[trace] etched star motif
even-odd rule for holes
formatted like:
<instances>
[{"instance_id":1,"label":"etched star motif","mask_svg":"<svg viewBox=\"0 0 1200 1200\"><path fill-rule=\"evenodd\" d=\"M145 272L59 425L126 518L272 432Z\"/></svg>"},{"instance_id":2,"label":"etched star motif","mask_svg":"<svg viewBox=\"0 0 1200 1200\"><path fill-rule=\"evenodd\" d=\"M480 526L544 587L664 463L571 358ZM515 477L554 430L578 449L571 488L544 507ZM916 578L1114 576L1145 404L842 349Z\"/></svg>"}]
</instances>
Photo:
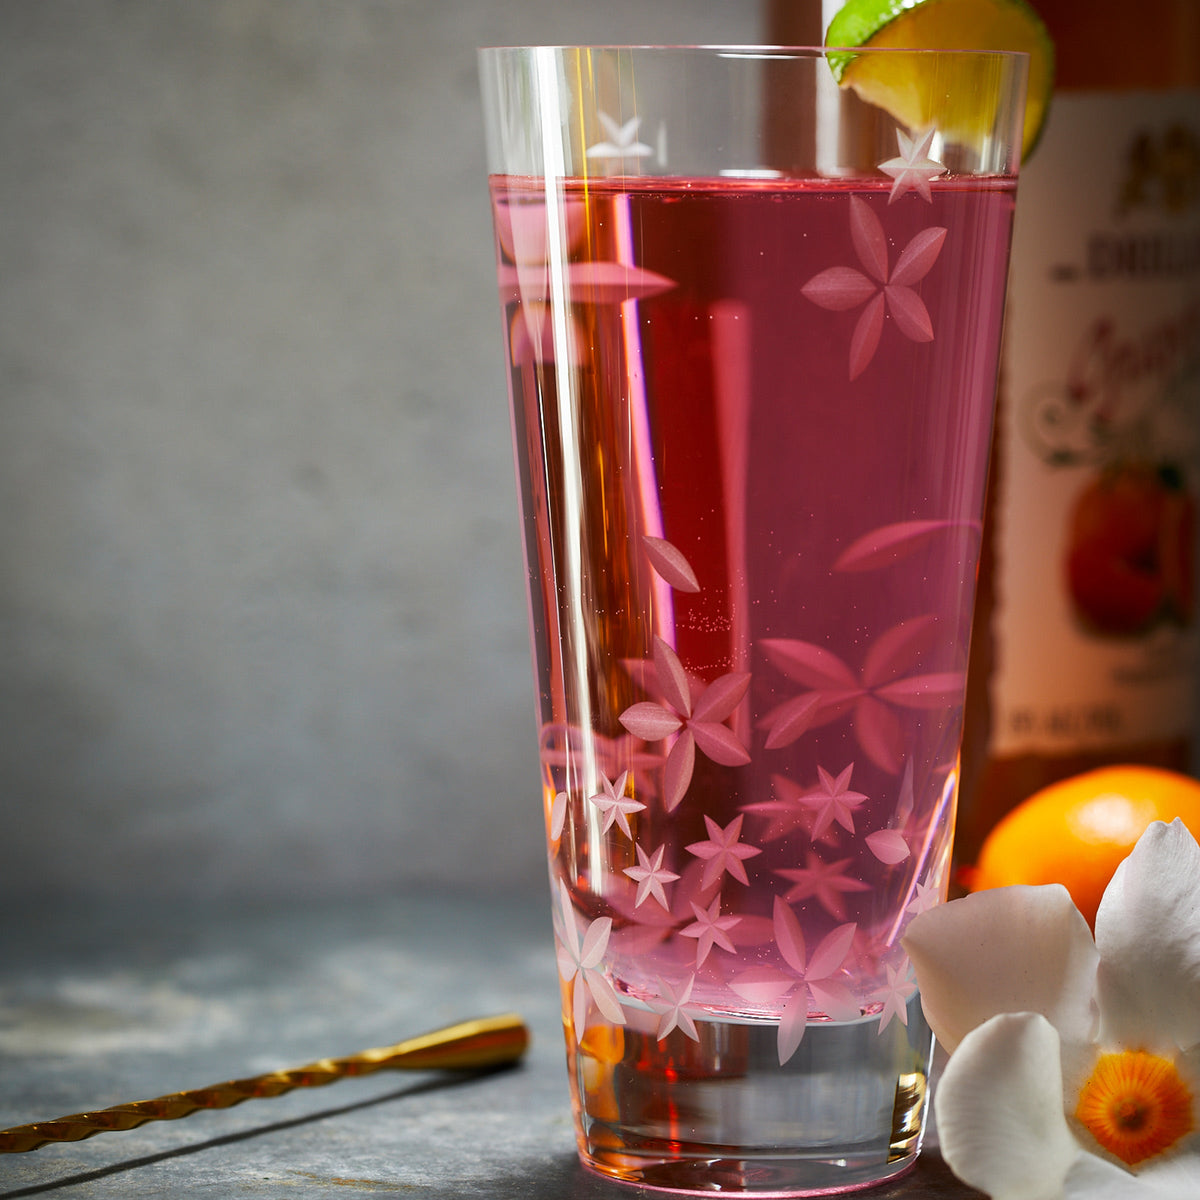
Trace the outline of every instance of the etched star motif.
<instances>
[{"instance_id":1,"label":"etched star motif","mask_svg":"<svg viewBox=\"0 0 1200 1200\"><path fill-rule=\"evenodd\" d=\"M657 1041L663 1041L673 1029L677 1028L690 1039L699 1042L699 1035L694 1022L684 1006L690 998L695 980L694 973L678 990L670 981L659 979L659 998L666 1003L666 1007L652 1006L660 1018L656 1034Z\"/></svg>"},{"instance_id":2,"label":"etched star motif","mask_svg":"<svg viewBox=\"0 0 1200 1200\"><path fill-rule=\"evenodd\" d=\"M697 939L697 949L696 966L701 966L715 944L732 953L736 950L728 935L728 931L739 923L741 917L733 916L720 917L720 897L718 894L707 909L691 901L691 907L696 919L692 924L684 927L679 931L681 935Z\"/></svg>"},{"instance_id":3,"label":"etched star motif","mask_svg":"<svg viewBox=\"0 0 1200 1200\"><path fill-rule=\"evenodd\" d=\"M855 832L852 810L869 798L865 794L850 790L848 786L854 766L852 762L835 778L822 767L818 766L819 783L817 787L799 797L800 802L816 810L812 833L814 840L819 839L834 821L851 833Z\"/></svg>"},{"instance_id":4,"label":"etched star motif","mask_svg":"<svg viewBox=\"0 0 1200 1200\"><path fill-rule=\"evenodd\" d=\"M883 1004L880 1014L879 1032L882 1033L894 1015L902 1024L907 1025L907 1002L918 988L911 975L911 968L906 955L900 967L887 966L887 983L870 994L869 1000Z\"/></svg>"},{"instance_id":5,"label":"etched star motif","mask_svg":"<svg viewBox=\"0 0 1200 1200\"><path fill-rule=\"evenodd\" d=\"M899 156L879 164L879 169L892 178L894 182L889 196L889 204L910 190L916 191L926 202L932 202L931 181L947 172L947 167L928 156L936 132L931 128L919 137L908 138L902 130L897 130Z\"/></svg>"},{"instance_id":6,"label":"etched star motif","mask_svg":"<svg viewBox=\"0 0 1200 1200\"><path fill-rule=\"evenodd\" d=\"M666 846L661 846L649 857L640 845L634 845L639 861L639 866L625 868L624 873L639 884L634 908L639 907L651 895L667 910L668 905L663 884L679 879L679 875L667 869L662 865Z\"/></svg>"},{"instance_id":7,"label":"etched star motif","mask_svg":"<svg viewBox=\"0 0 1200 1200\"><path fill-rule=\"evenodd\" d=\"M917 881L916 892L905 909L906 914L915 916L937 905L940 901L940 890L934 883Z\"/></svg>"},{"instance_id":8,"label":"etched star motif","mask_svg":"<svg viewBox=\"0 0 1200 1200\"><path fill-rule=\"evenodd\" d=\"M615 781L609 781L606 775L601 775L602 791L588 799L605 817L602 833L607 833L615 822L628 838L634 837L627 817L632 813L644 810L646 805L623 795L628 772L623 772Z\"/></svg>"},{"instance_id":9,"label":"etched star motif","mask_svg":"<svg viewBox=\"0 0 1200 1200\"><path fill-rule=\"evenodd\" d=\"M812 840L812 831L814 819L813 809L800 801L805 789L782 775L773 775L771 779L773 799L755 802L742 806L742 811L767 820L767 825L758 836L759 843L770 843L790 835L802 832ZM829 841L831 837L827 836L822 840Z\"/></svg>"},{"instance_id":10,"label":"etched star motif","mask_svg":"<svg viewBox=\"0 0 1200 1200\"><path fill-rule=\"evenodd\" d=\"M709 836L707 840L689 844L686 848L688 852L705 861L701 882L702 889L710 886L726 872L745 885L749 881L743 861L762 853L758 847L740 844L739 839L744 816L740 813L724 828L705 814L704 818Z\"/></svg>"},{"instance_id":11,"label":"etched star motif","mask_svg":"<svg viewBox=\"0 0 1200 1200\"><path fill-rule=\"evenodd\" d=\"M869 891L869 885L844 873L844 868L850 864L851 858L842 858L826 864L813 852L809 850L806 854L806 866L802 868L778 868L776 873L791 881L793 885L786 894L785 899L790 902L814 897L829 914L839 920L846 920L845 894Z\"/></svg>"},{"instance_id":12,"label":"etched star motif","mask_svg":"<svg viewBox=\"0 0 1200 1200\"><path fill-rule=\"evenodd\" d=\"M603 111L597 111L597 117L606 134L606 139L587 148L585 157L592 158L647 157L655 153L650 145L636 140L642 118L635 116L620 124Z\"/></svg>"},{"instance_id":13,"label":"etched star motif","mask_svg":"<svg viewBox=\"0 0 1200 1200\"><path fill-rule=\"evenodd\" d=\"M772 776L773 799L754 802L743 806L743 811L766 818L769 822L759 836L760 841L770 843L790 834L802 827L802 819L811 815L799 802L798 798L803 790L783 776Z\"/></svg>"}]
</instances>

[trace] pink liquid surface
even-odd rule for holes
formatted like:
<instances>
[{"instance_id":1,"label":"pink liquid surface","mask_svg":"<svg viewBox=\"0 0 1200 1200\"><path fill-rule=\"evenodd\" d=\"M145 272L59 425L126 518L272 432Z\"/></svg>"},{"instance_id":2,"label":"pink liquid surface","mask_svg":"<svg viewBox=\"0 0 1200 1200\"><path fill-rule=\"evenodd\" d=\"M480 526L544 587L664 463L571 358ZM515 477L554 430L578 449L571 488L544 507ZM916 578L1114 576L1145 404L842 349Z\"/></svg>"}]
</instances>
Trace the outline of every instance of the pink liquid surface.
<instances>
[{"instance_id":1,"label":"pink liquid surface","mask_svg":"<svg viewBox=\"0 0 1200 1200\"><path fill-rule=\"evenodd\" d=\"M914 989L899 937L911 914L944 895L1013 196L1011 182L933 182L929 200L912 190L890 202L888 182L646 180L563 185L550 212L540 182L495 177L492 188L530 595L547 822L561 975L574 1028L629 1022L690 1037L688 1017L780 1022L780 1060L790 1056L807 1020L898 1016Z\"/></svg>"}]
</instances>

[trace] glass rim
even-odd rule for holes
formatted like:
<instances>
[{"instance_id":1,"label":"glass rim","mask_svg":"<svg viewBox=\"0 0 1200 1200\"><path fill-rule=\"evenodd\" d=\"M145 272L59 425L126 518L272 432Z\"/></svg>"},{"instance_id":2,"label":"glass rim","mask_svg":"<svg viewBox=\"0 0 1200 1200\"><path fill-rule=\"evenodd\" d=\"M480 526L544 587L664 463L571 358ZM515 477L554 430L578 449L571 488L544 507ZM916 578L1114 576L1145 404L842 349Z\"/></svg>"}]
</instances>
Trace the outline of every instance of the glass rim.
<instances>
[{"instance_id":1,"label":"glass rim","mask_svg":"<svg viewBox=\"0 0 1200 1200\"><path fill-rule=\"evenodd\" d=\"M1028 51L974 48L888 47L817 45L709 43L656 44L652 43L554 43L532 44L492 44L477 47L477 52L483 54L524 53L536 51L560 53L573 52L636 52L671 53L704 52L716 57L779 59L824 57L830 55L915 55L941 57L952 56L1009 59L1029 58Z\"/></svg>"}]
</instances>

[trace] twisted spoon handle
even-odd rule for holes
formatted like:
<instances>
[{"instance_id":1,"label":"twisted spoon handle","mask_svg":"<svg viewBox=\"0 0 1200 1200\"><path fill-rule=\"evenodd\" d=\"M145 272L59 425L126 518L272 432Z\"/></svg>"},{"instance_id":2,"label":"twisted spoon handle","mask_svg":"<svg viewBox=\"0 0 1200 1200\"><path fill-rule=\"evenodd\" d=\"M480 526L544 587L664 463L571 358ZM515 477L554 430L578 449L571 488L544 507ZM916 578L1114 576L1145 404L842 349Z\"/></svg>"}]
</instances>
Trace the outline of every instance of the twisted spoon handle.
<instances>
[{"instance_id":1,"label":"twisted spoon handle","mask_svg":"<svg viewBox=\"0 0 1200 1200\"><path fill-rule=\"evenodd\" d=\"M516 1013L465 1021L391 1045L340 1058L325 1058L294 1069L277 1071L159 1097L0 1131L0 1153L27 1152L53 1142L81 1140L102 1132L130 1130L150 1121L181 1119L199 1110L228 1108L249 1099L273 1097L300 1087L319 1087L347 1077L365 1075L384 1069L441 1070L477 1070L519 1060L529 1043L529 1031Z\"/></svg>"}]
</instances>

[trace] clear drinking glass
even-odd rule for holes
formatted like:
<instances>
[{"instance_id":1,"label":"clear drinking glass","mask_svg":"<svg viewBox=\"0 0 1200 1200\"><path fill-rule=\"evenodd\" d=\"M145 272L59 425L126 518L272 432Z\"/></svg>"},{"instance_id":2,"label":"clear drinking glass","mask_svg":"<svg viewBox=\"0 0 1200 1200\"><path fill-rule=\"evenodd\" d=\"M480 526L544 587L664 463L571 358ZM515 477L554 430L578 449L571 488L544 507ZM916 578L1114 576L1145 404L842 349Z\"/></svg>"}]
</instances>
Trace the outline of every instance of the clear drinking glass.
<instances>
[{"instance_id":1,"label":"clear drinking glass","mask_svg":"<svg viewBox=\"0 0 1200 1200\"><path fill-rule=\"evenodd\" d=\"M944 898L953 829L962 711L1023 109L1025 56L894 50L873 77L920 80L931 123L906 124L836 82L826 51L813 48L490 48L480 53L499 284L528 579L545 821L571 1089L584 1164L616 1178L679 1191L801 1195L864 1187L910 1167L921 1145L932 1044L901 939L909 917Z\"/></svg>"}]
</instances>

